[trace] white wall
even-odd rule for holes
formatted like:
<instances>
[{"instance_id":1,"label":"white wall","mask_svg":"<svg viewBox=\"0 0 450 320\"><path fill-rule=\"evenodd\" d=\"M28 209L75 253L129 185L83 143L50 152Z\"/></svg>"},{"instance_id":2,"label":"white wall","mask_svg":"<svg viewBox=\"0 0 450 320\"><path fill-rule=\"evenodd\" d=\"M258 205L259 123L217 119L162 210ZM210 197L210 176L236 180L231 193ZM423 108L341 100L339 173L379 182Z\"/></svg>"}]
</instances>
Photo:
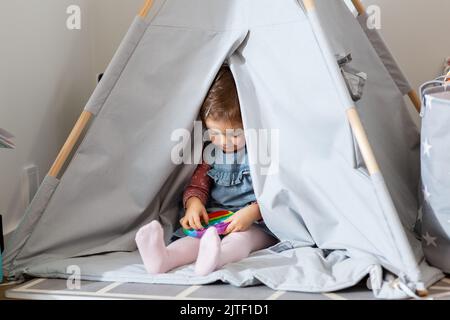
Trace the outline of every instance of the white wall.
<instances>
[{"instance_id":1,"label":"white wall","mask_svg":"<svg viewBox=\"0 0 450 320\"><path fill-rule=\"evenodd\" d=\"M26 209L23 178L23 167L32 164L37 165L42 179L48 171L94 88L96 75L104 71L136 14L144 2L142 0L0 0L0 126L12 132L16 137L17 150L0 150L0 212L4 220L4 232L8 233L16 226ZM79 5L81 9L81 30L67 30L66 25L67 15L66 10L69 5Z\"/></svg>"},{"instance_id":2,"label":"white wall","mask_svg":"<svg viewBox=\"0 0 450 320\"><path fill-rule=\"evenodd\" d=\"M25 205L21 192L21 179L23 167L29 164L37 164L42 178L49 169L92 90L95 83L92 73L92 48L89 33L90 29L86 13L89 0L0 0L0 126L12 132L16 137L17 150L0 149L0 213L4 215L5 231L10 231L25 212ZM70 31L66 28L66 8L74 3L82 7L82 30Z\"/></svg>"},{"instance_id":3,"label":"white wall","mask_svg":"<svg viewBox=\"0 0 450 320\"><path fill-rule=\"evenodd\" d=\"M7 232L13 228L24 213L25 208L22 199L20 181L23 167L29 164L37 164L42 177L48 170L95 86L95 75L104 71L130 24L145 0L0 0L0 126L10 130L16 135L17 150L0 150L0 213L4 214ZM446 56L450 54L450 41L446 41L449 28L450 0L365 0L366 5L377 4L382 8L382 33L414 87L437 75ZM78 3L82 9L82 31L68 31L65 26L67 6ZM429 36L440 32L438 37Z\"/></svg>"},{"instance_id":4,"label":"white wall","mask_svg":"<svg viewBox=\"0 0 450 320\"><path fill-rule=\"evenodd\" d=\"M130 26L132 21L139 11L145 1L141 0L95 0L90 3L92 7L92 12L95 22L95 27L93 31L94 43L94 57L93 66L96 73L103 73L124 36Z\"/></svg>"},{"instance_id":5,"label":"white wall","mask_svg":"<svg viewBox=\"0 0 450 320\"><path fill-rule=\"evenodd\" d=\"M374 5L378 5L381 9L381 19L382 27L381 32L395 57L407 76L410 80L413 87L417 89L423 82L435 78L442 70L445 58L450 55L450 43L449 39L450 23L450 0L364 0L365 6Z\"/></svg>"}]
</instances>

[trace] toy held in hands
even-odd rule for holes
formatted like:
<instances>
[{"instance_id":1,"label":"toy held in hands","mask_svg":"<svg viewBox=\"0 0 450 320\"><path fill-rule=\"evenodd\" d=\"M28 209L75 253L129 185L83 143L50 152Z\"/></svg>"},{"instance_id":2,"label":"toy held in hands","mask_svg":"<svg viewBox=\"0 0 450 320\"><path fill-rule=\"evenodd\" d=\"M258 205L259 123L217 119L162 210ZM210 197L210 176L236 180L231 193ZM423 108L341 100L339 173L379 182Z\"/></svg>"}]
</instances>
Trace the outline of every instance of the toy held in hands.
<instances>
[{"instance_id":1,"label":"toy held in hands","mask_svg":"<svg viewBox=\"0 0 450 320\"><path fill-rule=\"evenodd\" d=\"M230 211L224 210L219 211L208 213L209 218L209 222L207 225L203 224L204 228L196 230L194 229L187 229L183 228L184 234L188 236L197 238L201 238L206 231L210 227L215 227L219 235L223 235L225 232L230 222L223 222L235 213Z\"/></svg>"}]
</instances>

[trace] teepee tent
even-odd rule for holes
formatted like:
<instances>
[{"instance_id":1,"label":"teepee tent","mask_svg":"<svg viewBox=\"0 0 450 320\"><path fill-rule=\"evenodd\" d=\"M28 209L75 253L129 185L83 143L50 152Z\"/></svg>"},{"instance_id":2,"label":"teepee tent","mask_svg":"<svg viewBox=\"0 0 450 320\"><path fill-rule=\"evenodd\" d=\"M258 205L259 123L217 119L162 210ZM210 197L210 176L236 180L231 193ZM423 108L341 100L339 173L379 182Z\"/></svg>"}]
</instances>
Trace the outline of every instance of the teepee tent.
<instances>
[{"instance_id":1,"label":"teepee tent","mask_svg":"<svg viewBox=\"0 0 450 320\"><path fill-rule=\"evenodd\" d=\"M441 271L428 265L424 260L420 241L412 231L417 218L419 171L419 135L404 103L403 94L409 94L418 109L417 98L376 31L364 27L363 6L356 0L363 28L343 1L311 0L149 0L132 25L66 143L27 211L24 218L7 245L5 265L10 278L19 278L23 275L70 278L72 266L78 266L83 280L89 280L178 284L203 284L221 280L239 287L263 283L273 289L312 292L332 291L352 286L368 276L368 283L377 297L397 298L423 291L443 276ZM281 241L275 246L255 253L238 263L229 264L205 277L195 276L192 266L181 267L162 275L147 275L137 252L134 237L141 226L156 218L162 222L168 243L182 213L180 201L183 190L196 164L173 164L171 154L176 143L170 139L173 132L182 128L191 132L204 98L219 69L225 63L229 64L236 81L245 129L262 129L277 132L279 145L268 163L257 162L258 137L249 135L247 143L254 188L266 224ZM367 75L361 99L355 103L337 60L351 55L350 67ZM195 143L185 143L183 153L195 150ZM86 127L84 137L71 158L67 160ZM262 173L276 164L276 173Z\"/></svg>"}]
</instances>

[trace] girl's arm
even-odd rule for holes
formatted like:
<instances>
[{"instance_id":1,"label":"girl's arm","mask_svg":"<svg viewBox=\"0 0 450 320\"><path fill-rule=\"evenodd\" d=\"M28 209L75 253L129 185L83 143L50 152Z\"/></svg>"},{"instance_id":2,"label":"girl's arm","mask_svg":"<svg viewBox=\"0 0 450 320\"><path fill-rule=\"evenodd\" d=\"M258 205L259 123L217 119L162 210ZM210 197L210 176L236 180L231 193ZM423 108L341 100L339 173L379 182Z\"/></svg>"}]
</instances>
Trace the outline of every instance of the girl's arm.
<instances>
[{"instance_id":1,"label":"girl's arm","mask_svg":"<svg viewBox=\"0 0 450 320\"><path fill-rule=\"evenodd\" d=\"M253 221L262 221L262 216L260 211L259 206L257 202L253 202L248 206L246 208L250 219L251 217Z\"/></svg>"},{"instance_id":2,"label":"girl's arm","mask_svg":"<svg viewBox=\"0 0 450 320\"><path fill-rule=\"evenodd\" d=\"M256 221L260 222L264 221L264 220L261 214L258 203L259 202L255 201L250 204L251 205L256 205L258 207L259 217L257 217Z\"/></svg>"},{"instance_id":3,"label":"girl's arm","mask_svg":"<svg viewBox=\"0 0 450 320\"><path fill-rule=\"evenodd\" d=\"M228 222L230 223L226 229L225 234L233 232L245 231L248 230L251 225L256 221L262 219L261 213L259 207L258 203L253 203L236 212L236 213L223 222Z\"/></svg>"},{"instance_id":4,"label":"girl's arm","mask_svg":"<svg viewBox=\"0 0 450 320\"><path fill-rule=\"evenodd\" d=\"M183 205L186 209L186 205L189 198L195 197L199 199L204 205L206 205L209 195L212 179L212 178L207 175L208 170L210 169L210 165L203 161L202 163L198 165L194 173L188 186L185 188L183 196Z\"/></svg>"}]
</instances>

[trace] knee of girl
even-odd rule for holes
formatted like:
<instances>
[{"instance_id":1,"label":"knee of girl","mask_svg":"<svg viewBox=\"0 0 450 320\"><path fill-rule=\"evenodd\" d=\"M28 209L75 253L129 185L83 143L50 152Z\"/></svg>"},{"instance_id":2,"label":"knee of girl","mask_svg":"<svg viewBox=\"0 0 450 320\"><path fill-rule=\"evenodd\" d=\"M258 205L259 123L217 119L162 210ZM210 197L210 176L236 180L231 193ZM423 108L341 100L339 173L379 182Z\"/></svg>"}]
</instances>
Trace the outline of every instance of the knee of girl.
<instances>
[{"instance_id":1,"label":"knee of girl","mask_svg":"<svg viewBox=\"0 0 450 320\"><path fill-rule=\"evenodd\" d=\"M247 241L250 239L249 234L245 232L233 232L229 234L222 240L226 242L233 241L240 242Z\"/></svg>"}]
</instances>

